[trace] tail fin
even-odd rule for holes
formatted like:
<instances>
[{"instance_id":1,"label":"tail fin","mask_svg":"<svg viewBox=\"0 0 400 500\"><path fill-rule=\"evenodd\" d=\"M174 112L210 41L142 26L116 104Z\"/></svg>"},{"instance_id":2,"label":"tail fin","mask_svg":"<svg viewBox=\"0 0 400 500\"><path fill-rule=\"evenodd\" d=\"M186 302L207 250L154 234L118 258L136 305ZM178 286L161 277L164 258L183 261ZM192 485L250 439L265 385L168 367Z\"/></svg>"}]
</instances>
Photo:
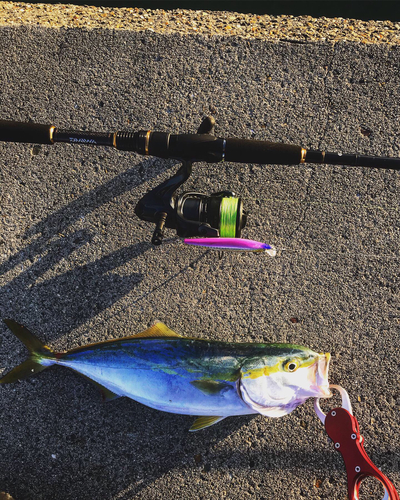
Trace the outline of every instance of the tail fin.
<instances>
[{"instance_id":1,"label":"tail fin","mask_svg":"<svg viewBox=\"0 0 400 500\"><path fill-rule=\"evenodd\" d=\"M46 346L25 327L10 319L5 319L4 322L8 327L29 350L30 356L28 360L16 367L3 377L0 380L0 384L5 384L14 382L28 378L28 377L45 369L49 364L42 365L41 360L45 357L49 356L50 358L54 354L52 350Z\"/></svg>"}]
</instances>

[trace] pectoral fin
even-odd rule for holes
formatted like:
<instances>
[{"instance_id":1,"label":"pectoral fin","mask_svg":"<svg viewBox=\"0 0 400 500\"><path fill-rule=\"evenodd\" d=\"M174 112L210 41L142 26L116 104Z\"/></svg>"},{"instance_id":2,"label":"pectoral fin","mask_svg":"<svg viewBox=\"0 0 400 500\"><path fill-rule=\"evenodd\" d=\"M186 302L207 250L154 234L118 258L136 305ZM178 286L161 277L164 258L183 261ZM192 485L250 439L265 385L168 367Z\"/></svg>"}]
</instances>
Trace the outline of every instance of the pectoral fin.
<instances>
[{"instance_id":1,"label":"pectoral fin","mask_svg":"<svg viewBox=\"0 0 400 500\"><path fill-rule=\"evenodd\" d=\"M227 417L221 416L201 416L196 419L188 431L192 432L200 430L215 424Z\"/></svg>"},{"instance_id":2,"label":"pectoral fin","mask_svg":"<svg viewBox=\"0 0 400 500\"><path fill-rule=\"evenodd\" d=\"M189 382L202 392L207 395L218 395L223 389L231 388L230 384L222 382L211 380L197 380Z\"/></svg>"}]
</instances>

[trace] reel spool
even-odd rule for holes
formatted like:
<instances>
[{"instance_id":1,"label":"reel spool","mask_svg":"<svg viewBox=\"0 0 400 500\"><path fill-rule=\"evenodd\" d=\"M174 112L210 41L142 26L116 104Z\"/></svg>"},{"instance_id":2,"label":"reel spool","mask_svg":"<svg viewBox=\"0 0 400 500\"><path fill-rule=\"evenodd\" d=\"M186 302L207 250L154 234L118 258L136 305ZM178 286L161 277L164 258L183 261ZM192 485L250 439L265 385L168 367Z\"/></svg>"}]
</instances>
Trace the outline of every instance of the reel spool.
<instances>
[{"instance_id":1,"label":"reel spool","mask_svg":"<svg viewBox=\"0 0 400 500\"><path fill-rule=\"evenodd\" d=\"M216 193L208 196L198 193L189 192L182 195L177 198L177 217L187 221L200 222L218 230L218 236L223 237L240 237L242 228L246 225L247 215L243 209L243 204L241 198L234 197L234 193L226 192ZM190 236L203 235L201 225L198 233L183 235L181 236Z\"/></svg>"}]
</instances>

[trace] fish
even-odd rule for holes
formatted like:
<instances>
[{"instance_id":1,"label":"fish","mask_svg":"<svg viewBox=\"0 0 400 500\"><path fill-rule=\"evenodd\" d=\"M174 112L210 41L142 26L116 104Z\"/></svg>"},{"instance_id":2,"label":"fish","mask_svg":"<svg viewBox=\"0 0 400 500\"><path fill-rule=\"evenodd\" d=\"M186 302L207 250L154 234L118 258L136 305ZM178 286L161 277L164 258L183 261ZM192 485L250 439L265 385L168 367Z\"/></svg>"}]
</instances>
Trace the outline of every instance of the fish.
<instances>
[{"instance_id":1,"label":"fish","mask_svg":"<svg viewBox=\"0 0 400 500\"><path fill-rule=\"evenodd\" d=\"M258 253L266 253L273 258L276 254L276 249L271 245L264 243L258 241L240 238L210 237L206 238L185 238L183 243L195 246L199 246L222 250L243 251Z\"/></svg>"},{"instance_id":2,"label":"fish","mask_svg":"<svg viewBox=\"0 0 400 500\"><path fill-rule=\"evenodd\" d=\"M171 413L197 416L189 431L196 431L213 425L227 417L254 414L259 414L269 417L280 417L288 414L309 398L331 397L328 376L330 353L317 353L306 347L282 343L236 343L180 336L160 321L137 335L81 346L62 353L55 352L41 341L24 326L11 319L5 319L6 326L25 344L29 352L29 358L0 379L0 384L6 384L25 379L31 375L39 373L51 365L60 365L74 370L93 382L101 391L106 401L125 396L154 409Z\"/></svg>"}]
</instances>

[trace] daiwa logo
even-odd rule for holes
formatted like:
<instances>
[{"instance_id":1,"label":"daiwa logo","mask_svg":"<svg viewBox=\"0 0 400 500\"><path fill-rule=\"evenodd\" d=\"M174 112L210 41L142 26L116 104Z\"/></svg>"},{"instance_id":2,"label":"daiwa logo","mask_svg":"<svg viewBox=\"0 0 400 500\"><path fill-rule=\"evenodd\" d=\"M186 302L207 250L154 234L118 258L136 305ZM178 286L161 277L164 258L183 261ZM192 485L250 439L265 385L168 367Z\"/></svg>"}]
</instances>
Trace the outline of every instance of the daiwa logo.
<instances>
[{"instance_id":1,"label":"daiwa logo","mask_svg":"<svg viewBox=\"0 0 400 500\"><path fill-rule=\"evenodd\" d=\"M93 144L97 144L97 143L94 139L90 139L80 138L70 137L69 139L70 143L76 143Z\"/></svg>"}]
</instances>

